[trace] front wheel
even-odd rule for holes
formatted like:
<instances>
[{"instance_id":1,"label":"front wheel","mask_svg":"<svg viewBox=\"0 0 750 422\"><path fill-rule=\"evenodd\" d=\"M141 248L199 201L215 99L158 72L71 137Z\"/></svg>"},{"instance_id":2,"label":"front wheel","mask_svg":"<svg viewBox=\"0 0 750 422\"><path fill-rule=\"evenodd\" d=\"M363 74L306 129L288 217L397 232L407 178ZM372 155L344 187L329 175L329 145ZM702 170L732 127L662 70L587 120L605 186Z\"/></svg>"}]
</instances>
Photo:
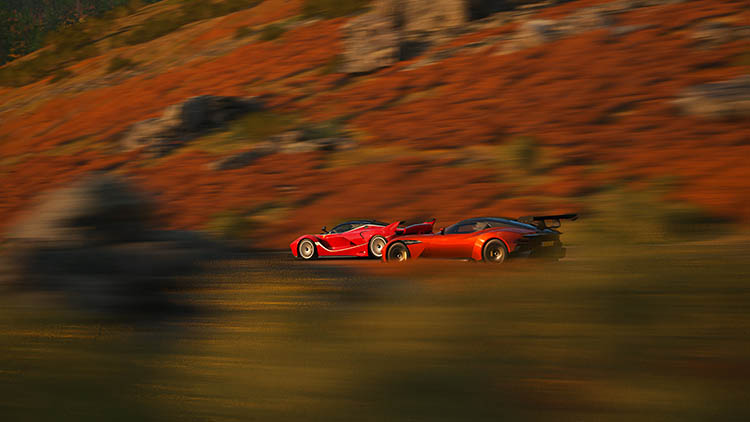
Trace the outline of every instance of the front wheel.
<instances>
[{"instance_id":1,"label":"front wheel","mask_svg":"<svg viewBox=\"0 0 750 422\"><path fill-rule=\"evenodd\" d=\"M317 255L317 251L315 246L313 242L309 239L305 239L299 242L298 249L298 255L300 259L309 260L314 259Z\"/></svg>"},{"instance_id":2,"label":"front wheel","mask_svg":"<svg viewBox=\"0 0 750 422\"><path fill-rule=\"evenodd\" d=\"M387 242L383 236L373 236L369 243L369 253L370 257L375 258L382 258L383 250Z\"/></svg>"},{"instance_id":3,"label":"front wheel","mask_svg":"<svg viewBox=\"0 0 750 422\"><path fill-rule=\"evenodd\" d=\"M406 261L409 257L409 251L405 244L401 242L398 242L391 245L388 249L386 257L387 261L394 261L401 262Z\"/></svg>"},{"instance_id":4,"label":"front wheel","mask_svg":"<svg viewBox=\"0 0 750 422\"><path fill-rule=\"evenodd\" d=\"M498 239L492 239L485 244L482 255L485 262L494 263L501 263L505 261L508 255L507 249L502 241Z\"/></svg>"}]
</instances>

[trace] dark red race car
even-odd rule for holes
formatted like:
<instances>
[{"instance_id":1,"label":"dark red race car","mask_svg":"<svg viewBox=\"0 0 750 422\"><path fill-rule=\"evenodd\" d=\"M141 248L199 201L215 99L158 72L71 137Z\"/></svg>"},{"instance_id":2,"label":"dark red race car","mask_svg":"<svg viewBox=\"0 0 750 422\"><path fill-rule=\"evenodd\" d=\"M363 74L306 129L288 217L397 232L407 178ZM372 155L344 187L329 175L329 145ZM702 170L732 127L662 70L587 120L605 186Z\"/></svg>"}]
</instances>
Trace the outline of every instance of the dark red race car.
<instances>
[{"instance_id":1,"label":"dark red race car","mask_svg":"<svg viewBox=\"0 0 750 422\"><path fill-rule=\"evenodd\" d=\"M390 240L385 247L384 261L403 261L420 257L467 259L496 263L501 263L511 256L534 256L558 259L565 256L566 251L560 240L561 231L555 230L561 226L561 220L577 220L577 214L564 214L560 215L532 216L515 219L494 217L473 218L462 221L443 229L439 233L403 236Z\"/></svg>"},{"instance_id":2,"label":"dark red race car","mask_svg":"<svg viewBox=\"0 0 750 422\"><path fill-rule=\"evenodd\" d=\"M296 258L308 260L320 257L339 256L380 258L387 242L399 236L414 234L432 233L435 220L405 227L401 227L399 222L388 224L372 220L353 220L338 225L328 232L324 226L322 234L312 235L314 234L303 235L290 244L291 251Z\"/></svg>"}]
</instances>

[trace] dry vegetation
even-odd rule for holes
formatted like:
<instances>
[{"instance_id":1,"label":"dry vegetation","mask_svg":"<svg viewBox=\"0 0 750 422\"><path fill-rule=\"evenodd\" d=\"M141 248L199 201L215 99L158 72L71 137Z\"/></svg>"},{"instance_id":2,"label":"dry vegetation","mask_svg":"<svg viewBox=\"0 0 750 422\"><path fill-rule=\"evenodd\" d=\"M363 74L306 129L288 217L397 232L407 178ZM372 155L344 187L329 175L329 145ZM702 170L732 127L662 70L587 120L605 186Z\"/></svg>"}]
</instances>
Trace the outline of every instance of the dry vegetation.
<instances>
[{"instance_id":1,"label":"dry vegetation","mask_svg":"<svg viewBox=\"0 0 750 422\"><path fill-rule=\"evenodd\" d=\"M747 40L700 49L683 29L688 23L717 18L736 26L747 20L747 13L737 1L702 1L640 8L621 17L623 24L649 25L649 29L616 36L604 31L592 31L507 55L493 55L493 47L467 51L432 65L406 70L412 61L354 78L338 73L343 25L350 18L310 12L301 1L266 0L254 7L217 17L208 11L192 24L182 22L166 35L127 41L172 7L169 2L152 5L131 16L118 18L116 28L130 28L106 44L96 43L97 51L81 62L65 62L64 70L19 88L0 88L0 179L0 225L9 223L37 193L90 170L107 169L131 175L160 196L162 218L170 227L207 228L221 211L245 213L271 201L282 205L286 218L271 221L260 234L277 234L271 247L285 247L289 236L350 216L369 216L386 220L437 217L442 223L471 214L521 215L531 212L572 210L609 213L628 201L602 206L599 201L648 193L648 206L634 218L655 211L667 221L674 207L689 221L750 220L748 169L750 126L747 119L709 120L681 115L671 101L686 86L735 77L746 72ZM270 125L249 119L158 160L118 151L117 136L133 123L159 114L166 106L200 94L233 95L263 95L272 109ZM355 135L361 147L356 151L332 154L317 152L268 156L243 169L221 172L209 170L206 164L265 135L287 127L272 116L288 116L300 125L334 124ZM459 46L513 30L515 23L458 37L450 45ZM539 17L563 17L588 2L571 2L539 12ZM87 145L70 154L60 152L84 137ZM304 20L305 12L324 17L320 20Z\"/></svg>"}]
</instances>

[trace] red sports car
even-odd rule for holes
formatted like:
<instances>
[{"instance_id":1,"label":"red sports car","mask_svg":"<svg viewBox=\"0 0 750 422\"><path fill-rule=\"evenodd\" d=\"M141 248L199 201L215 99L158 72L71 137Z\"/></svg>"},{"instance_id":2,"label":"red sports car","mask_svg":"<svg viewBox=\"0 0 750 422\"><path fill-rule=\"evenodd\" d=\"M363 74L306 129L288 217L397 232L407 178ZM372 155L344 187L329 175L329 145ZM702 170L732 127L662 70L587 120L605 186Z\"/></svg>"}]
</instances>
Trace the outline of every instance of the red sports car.
<instances>
[{"instance_id":1,"label":"red sports car","mask_svg":"<svg viewBox=\"0 0 750 422\"><path fill-rule=\"evenodd\" d=\"M403 235L428 233L432 232L435 220L400 228L400 222L396 222L389 225L375 220L355 220L339 224L329 231L324 227L321 234L316 235L310 234L299 237L290 246L292 252L295 257L308 260L320 257L335 256L366 257L381 258L383 249L389 240Z\"/></svg>"},{"instance_id":2,"label":"red sports car","mask_svg":"<svg viewBox=\"0 0 750 422\"><path fill-rule=\"evenodd\" d=\"M511 256L541 256L559 259L565 256L566 250L561 244L559 228L563 219L572 220L578 219L576 214L522 217L517 219L490 217L468 219L443 229L439 233L403 236L391 240L386 244L383 259L387 261L403 261L420 257L448 258L482 260L486 262L501 263Z\"/></svg>"}]
</instances>

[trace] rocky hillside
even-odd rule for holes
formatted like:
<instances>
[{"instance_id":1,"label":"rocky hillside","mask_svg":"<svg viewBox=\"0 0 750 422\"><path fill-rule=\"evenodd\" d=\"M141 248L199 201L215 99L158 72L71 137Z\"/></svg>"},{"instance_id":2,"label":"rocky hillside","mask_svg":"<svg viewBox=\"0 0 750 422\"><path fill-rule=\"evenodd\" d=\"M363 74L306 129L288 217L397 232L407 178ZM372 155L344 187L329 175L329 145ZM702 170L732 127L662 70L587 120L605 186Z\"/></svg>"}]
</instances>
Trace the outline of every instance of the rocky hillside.
<instances>
[{"instance_id":1,"label":"rocky hillside","mask_svg":"<svg viewBox=\"0 0 750 422\"><path fill-rule=\"evenodd\" d=\"M127 176L158 197L160 219L171 228L208 229L234 236L276 234L267 247L285 247L293 234L351 217L369 217L387 220L435 217L442 223L472 214L513 215L566 210L664 218L750 220L750 68L750 14L743 0L584 0L561 3L494 5L490 1L376 2L340 17L299 0L266 0L250 8L227 9L198 20L178 16L180 2L154 3L90 31L82 48L95 47L86 55L63 63L57 71L0 89L0 230L8 229L39 192L71 181L86 173L103 170ZM3 67L0 72L17 77L27 64L54 47L48 47Z\"/></svg>"}]
</instances>

